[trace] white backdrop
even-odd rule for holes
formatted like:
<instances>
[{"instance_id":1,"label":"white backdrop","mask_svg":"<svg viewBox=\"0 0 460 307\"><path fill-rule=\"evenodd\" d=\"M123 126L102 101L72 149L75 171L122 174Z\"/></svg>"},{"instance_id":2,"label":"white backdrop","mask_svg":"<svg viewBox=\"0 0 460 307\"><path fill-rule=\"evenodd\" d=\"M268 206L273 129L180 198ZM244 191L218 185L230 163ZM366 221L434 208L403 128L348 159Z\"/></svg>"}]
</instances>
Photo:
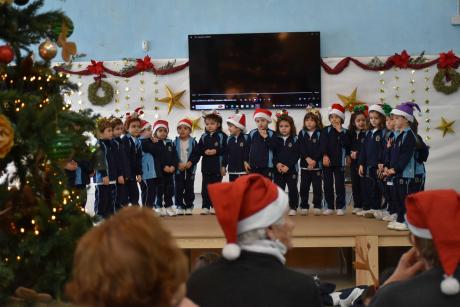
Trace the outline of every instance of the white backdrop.
<instances>
[{"instance_id":1,"label":"white backdrop","mask_svg":"<svg viewBox=\"0 0 460 307\"><path fill-rule=\"evenodd\" d=\"M445 95L436 91L433 87L432 80L437 71L435 66L424 70L394 69L384 72L374 72L366 71L351 63L342 73L333 76L322 71L322 105L323 121L327 122L327 108L333 103L339 101L337 93L349 96L356 87L359 100L370 104L380 102L381 97L392 106L413 99L422 107L422 116L418 118L419 124L419 134L423 136L431 148L427 166L427 189L442 188L454 188L460 191L460 141L459 134L448 134L443 139L441 131L435 129L440 123L441 115L448 120L455 120L454 129L460 129L460 91L450 95ZM94 106L87 99L87 85L94 81L92 76L83 76L71 75L70 80L78 84L80 90L65 98L67 102L71 104L73 110L85 108L92 108L94 112L105 116L116 115L121 116L139 106L144 104L144 119L154 121L156 117L168 120L171 128L170 137L176 137L175 125L183 117L195 118L201 116L201 112L189 110L189 90L188 68L177 73L164 76L156 76L148 72L127 79L109 76L104 80L111 83L115 89L115 101L103 107ZM173 92L186 91L181 100L185 106L185 110L174 108L171 113L167 115L167 104L155 101L155 98L166 97L165 85L169 86ZM301 127L305 110L288 110L294 118L297 128ZM124 65L123 60L114 62L103 62L107 67L119 71ZM255 127L251 118L252 110L242 111L246 113L248 130ZM78 70L85 69L89 62L77 62L73 64L72 70ZM334 67L342 58L327 58L323 60L329 65ZM201 175L198 170L195 184L197 193L201 191ZM157 60L153 62L158 67L165 64L169 60ZM221 111L224 119L232 112ZM179 59L175 65L184 63L187 59ZM196 130L194 136L199 137L203 131ZM358 58L363 62L368 62L371 58ZM159 110L154 110L155 106L159 106ZM347 126L349 114L347 114Z\"/></svg>"}]
</instances>

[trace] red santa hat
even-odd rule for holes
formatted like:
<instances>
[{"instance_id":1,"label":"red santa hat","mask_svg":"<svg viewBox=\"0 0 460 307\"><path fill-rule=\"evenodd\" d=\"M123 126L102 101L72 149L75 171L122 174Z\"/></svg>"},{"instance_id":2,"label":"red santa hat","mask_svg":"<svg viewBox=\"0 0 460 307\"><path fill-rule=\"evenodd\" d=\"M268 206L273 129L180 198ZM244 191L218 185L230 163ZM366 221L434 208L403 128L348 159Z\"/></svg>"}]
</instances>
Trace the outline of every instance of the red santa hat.
<instances>
[{"instance_id":1,"label":"red santa hat","mask_svg":"<svg viewBox=\"0 0 460 307\"><path fill-rule=\"evenodd\" d=\"M337 115L338 116L344 120L345 120L345 110L344 106L340 105L341 104L334 103L330 108L328 114L329 116L333 114Z\"/></svg>"},{"instance_id":2,"label":"red santa hat","mask_svg":"<svg viewBox=\"0 0 460 307\"><path fill-rule=\"evenodd\" d=\"M256 174L250 174L239 178L233 182L212 184L208 186L209 195L216 211L216 215L227 241L222 253L225 258L229 260L234 260L239 257L241 250L237 242L238 235L251 230L269 227L282 218L288 208L288 196L278 186L262 175Z\"/></svg>"},{"instance_id":3,"label":"red santa hat","mask_svg":"<svg viewBox=\"0 0 460 307\"><path fill-rule=\"evenodd\" d=\"M457 295L460 291L460 286L459 282L453 275L457 268L460 262L460 233L458 230L460 223L460 194L453 190L432 190L409 195L406 199L406 206L407 210L406 219L409 229L415 237L433 240L440 262L445 274L440 286L443 293L447 295Z\"/></svg>"},{"instance_id":4,"label":"red santa hat","mask_svg":"<svg viewBox=\"0 0 460 307\"><path fill-rule=\"evenodd\" d=\"M145 120L141 120L140 123L140 127L141 131L144 130L148 129L152 126L151 125L149 122Z\"/></svg>"},{"instance_id":5,"label":"red santa hat","mask_svg":"<svg viewBox=\"0 0 460 307\"><path fill-rule=\"evenodd\" d=\"M177 127L181 126L185 126L191 129L193 124L191 120L187 118L183 118L185 119L181 119L177 124Z\"/></svg>"},{"instance_id":6,"label":"red santa hat","mask_svg":"<svg viewBox=\"0 0 460 307\"><path fill-rule=\"evenodd\" d=\"M231 124L237 127L243 131L245 131L246 127L246 119L245 114L238 113L230 115L227 119L226 122Z\"/></svg>"},{"instance_id":7,"label":"red santa hat","mask_svg":"<svg viewBox=\"0 0 460 307\"><path fill-rule=\"evenodd\" d=\"M156 131L160 128L165 128L169 133L169 129L168 122L164 120L159 120L155 121L153 128L153 133L154 135Z\"/></svg>"},{"instance_id":8,"label":"red santa hat","mask_svg":"<svg viewBox=\"0 0 460 307\"><path fill-rule=\"evenodd\" d=\"M257 108L254 113L253 119L255 120L257 118L263 118L270 122L272 121L271 116L272 116L272 112L266 109L258 108Z\"/></svg>"}]
</instances>

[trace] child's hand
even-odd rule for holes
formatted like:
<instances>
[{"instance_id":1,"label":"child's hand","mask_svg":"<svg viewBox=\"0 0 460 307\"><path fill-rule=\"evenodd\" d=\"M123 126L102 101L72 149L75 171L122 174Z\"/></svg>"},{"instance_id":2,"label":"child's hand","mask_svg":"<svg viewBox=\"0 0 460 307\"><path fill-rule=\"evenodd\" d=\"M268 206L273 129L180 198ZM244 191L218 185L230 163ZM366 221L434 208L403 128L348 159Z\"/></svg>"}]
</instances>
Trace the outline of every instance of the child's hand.
<instances>
[{"instance_id":1,"label":"child's hand","mask_svg":"<svg viewBox=\"0 0 460 307\"><path fill-rule=\"evenodd\" d=\"M169 167L170 173L174 173L176 169L175 168L174 166L171 166Z\"/></svg>"},{"instance_id":2,"label":"child's hand","mask_svg":"<svg viewBox=\"0 0 460 307\"><path fill-rule=\"evenodd\" d=\"M355 151L351 151L350 155L351 159L356 160L357 158L357 152Z\"/></svg>"},{"instance_id":3,"label":"child's hand","mask_svg":"<svg viewBox=\"0 0 460 307\"><path fill-rule=\"evenodd\" d=\"M387 172L389 176L392 176L396 174L394 173L396 173L394 168L391 168L390 170L389 168Z\"/></svg>"},{"instance_id":4,"label":"child's hand","mask_svg":"<svg viewBox=\"0 0 460 307\"><path fill-rule=\"evenodd\" d=\"M191 161L188 161L185 165L185 169L190 169L192 166L193 165Z\"/></svg>"},{"instance_id":5,"label":"child's hand","mask_svg":"<svg viewBox=\"0 0 460 307\"><path fill-rule=\"evenodd\" d=\"M206 151L205 149L205 154L209 156L215 155L217 152L215 149L207 149Z\"/></svg>"},{"instance_id":6,"label":"child's hand","mask_svg":"<svg viewBox=\"0 0 460 307\"><path fill-rule=\"evenodd\" d=\"M226 174L226 168L225 167L221 167L221 175L223 178Z\"/></svg>"},{"instance_id":7,"label":"child's hand","mask_svg":"<svg viewBox=\"0 0 460 307\"><path fill-rule=\"evenodd\" d=\"M67 162L64 168L69 171L75 171L77 169L78 165L74 160Z\"/></svg>"},{"instance_id":8,"label":"child's hand","mask_svg":"<svg viewBox=\"0 0 460 307\"><path fill-rule=\"evenodd\" d=\"M329 167L330 165L330 160L328 156L326 154L323 158L323 164L325 167Z\"/></svg>"},{"instance_id":9,"label":"child's hand","mask_svg":"<svg viewBox=\"0 0 460 307\"><path fill-rule=\"evenodd\" d=\"M276 167L279 173L282 173L283 171L283 164L281 163L277 163Z\"/></svg>"},{"instance_id":10,"label":"child's hand","mask_svg":"<svg viewBox=\"0 0 460 307\"><path fill-rule=\"evenodd\" d=\"M109 185L110 181L108 176L104 176L106 177L103 177L103 185Z\"/></svg>"},{"instance_id":11,"label":"child's hand","mask_svg":"<svg viewBox=\"0 0 460 307\"><path fill-rule=\"evenodd\" d=\"M287 173L289 170L289 168L285 165L283 165L282 169L283 173Z\"/></svg>"},{"instance_id":12,"label":"child's hand","mask_svg":"<svg viewBox=\"0 0 460 307\"><path fill-rule=\"evenodd\" d=\"M264 139L268 137L268 134L267 129L258 129L259 134L263 139L264 137Z\"/></svg>"},{"instance_id":13,"label":"child's hand","mask_svg":"<svg viewBox=\"0 0 460 307\"><path fill-rule=\"evenodd\" d=\"M342 130L342 125L338 123L337 124L333 124L333 128L338 132L341 132Z\"/></svg>"},{"instance_id":14,"label":"child's hand","mask_svg":"<svg viewBox=\"0 0 460 307\"><path fill-rule=\"evenodd\" d=\"M125 183L124 178L123 176L119 176L118 179L117 178L119 184L124 184Z\"/></svg>"},{"instance_id":15,"label":"child's hand","mask_svg":"<svg viewBox=\"0 0 460 307\"><path fill-rule=\"evenodd\" d=\"M140 175L136 175L136 180L139 184L142 180L142 176Z\"/></svg>"},{"instance_id":16,"label":"child's hand","mask_svg":"<svg viewBox=\"0 0 460 307\"><path fill-rule=\"evenodd\" d=\"M151 139L153 143L157 143L159 140L157 137L153 136L152 135Z\"/></svg>"},{"instance_id":17,"label":"child's hand","mask_svg":"<svg viewBox=\"0 0 460 307\"><path fill-rule=\"evenodd\" d=\"M387 142L386 146L388 147L386 148L390 148L392 144L392 139L388 139Z\"/></svg>"},{"instance_id":18,"label":"child's hand","mask_svg":"<svg viewBox=\"0 0 460 307\"><path fill-rule=\"evenodd\" d=\"M178 168L180 171L184 171L186 168L186 163L180 163L178 164Z\"/></svg>"},{"instance_id":19,"label":"child's hand","mask_svg":"<svg viewBox=\"0 0 460 307\"><path fill-rule=\"evenodd\" d=\"M349 166L351 165L351 160L350 156L347 156L346 159L346 165Z\"/></svg>"},{"instance_id":20,"label":"child's hand","mask_svg":"<svg viewBox=\"0 0 460 307\"><path fill-rule=\"evenodd\" d=\"M169 166L165 166L163 170L164 172L169 173L170 171L170 167Z\"/></svg>"},{"instance_id":21,"label":"child's hand","mask_svg":"<svg viewBox=\"0 0 460 307\"><path fill-rule=\"evenodd\" d=\"M364 177L364 169L363 165L359 165L358 172L358 173L360 177Z\"/></svg>"},{"instance_id":22,"label":"child's hand","mask_svg":"<svg viewBox=\"0 0 460 307\"><path fill-rule=\"evenodd\" d=\"M244 166L246 173L250 173L251 168L249 163L245 161L244 162Z\"/></svg>"},{"instance_id":23,"label":"child's hand","mask_svg":"<svg viewBox=\"0 0 460 307\"><path fill-rule=\"evenodd\" d=\"M308 168L313 169L316 165L316 161L310 158L307 158Z\"/></svg>"}]
</instances>

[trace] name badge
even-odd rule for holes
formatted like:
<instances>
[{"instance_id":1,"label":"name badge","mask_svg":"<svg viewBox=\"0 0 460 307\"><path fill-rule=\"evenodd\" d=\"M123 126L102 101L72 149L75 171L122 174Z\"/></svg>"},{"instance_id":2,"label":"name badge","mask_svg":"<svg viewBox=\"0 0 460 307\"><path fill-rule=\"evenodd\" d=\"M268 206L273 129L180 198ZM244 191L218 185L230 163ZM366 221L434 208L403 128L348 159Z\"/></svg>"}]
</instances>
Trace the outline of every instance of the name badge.
<instances>
[{"instance_id":1,"label":"name badge","mask_svg":"<svg viewBox=\"0 0 460 307\"><path fill-rule=\"evenodd\" d=\"M377 141L375 142L380 142L381 139L380 136L377 135L375 140Z\"/></svg>"},{"instance_id":2,"label":"name badge","mask_svg":"<svg viewBox=\"0 0 460 307\"><path fill-rule=\"evenodd\" d=\"M387 181L386 184L388 186L393 186L393 182L391 181Z\"/></svg>"},{"instance_id":3,"label":"name badge","mask_svg":"<svg viewBox=\"0 0 460 307\"><path fill-rule=\"evenodd\" d=\"M313 139L312 142L315 143L317 142L317 139Z\"/></svg>"},{"instance_id":4,"label":"name badge","mask_svg":"<svg viewBox=\"0 0 460 307\"><path fill-rule=\"evenodd\" d=\"M168 148L168 151L172 151L172 147L170 146L166 147Z\"/></svg>"},{"instance_id":5,"label":"name badge","mask_svg":"<svg viewBox=\"0 0 460 307\"><path fill-rule=\"evenodd\" d=\"M297 175L295 174L293 174L292 178L295 179L297 178Z\"/></svg>"},{"instance_id":6,"label":"name badge","mask_svg":"<svg viewBox=\"0 0 460 307\"><path fill-rule=\"evenodd\" d=\"M288 143L288 147L292 147L292 143Z\"/></svg>"},{"instance_id":7,"label":"name badge","mask_svg":"<svg viewBox=\"0 0 460 307\"><path fill-rule=\"evenodd\" d=\"M217 142L215 142L214 145L216 147L220 144Z\"/></svg>"},{"instance_id":8,"label":"name badge","mask_svg":"<svg viewBox=\"0 0 460 307\"><path fill-rule=\"evenodd\" d=\"M243 147L244 145L244 143L242 141L240 144L240 147Z\"/></svg>"}]
</instances>

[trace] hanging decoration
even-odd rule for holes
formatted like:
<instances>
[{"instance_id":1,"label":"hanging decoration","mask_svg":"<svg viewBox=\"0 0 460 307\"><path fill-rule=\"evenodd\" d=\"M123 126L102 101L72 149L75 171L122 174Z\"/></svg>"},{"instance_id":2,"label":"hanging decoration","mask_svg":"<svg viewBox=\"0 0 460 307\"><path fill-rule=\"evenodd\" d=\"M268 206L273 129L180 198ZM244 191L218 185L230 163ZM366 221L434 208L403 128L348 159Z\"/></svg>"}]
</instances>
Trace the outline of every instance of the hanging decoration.
<instances>
[{"instance_id":1,"label":"hanging decoration","mask_svg":"<svg viewBox=\"0 0 460 307\"><path fill-rule=\"evenodd\" d=\"M428 81L429 83L430 78L428 75L430 68L426 68L424 71L425 75L424 80L425 84L424 88L425 94L424 103L425 101L425 110L424 110L426 117L425 122L426 120L426 124L425 131L426 132L425 141L429 141L431 140L431 136L429 134L431 129L430 104L429 93L430 87Z\"/></svg>"},{"instance_id":2,"label":"hanging decoration","mask_svg":"<svg viewBox=\"0 0 460 307\"><path fill-rule=\"evenodd\" d=\"M451 68L445 69L440 69L436 74L433 79L433 85L436 90L443 93L447 95L457 92L460 86L460 74L455 69ZM449 85L446 81L451 83Z\"/></svg>"},{"instance_id":3,"label":"hanging decoration","mask_svg":"<svg viewBox=\"0 0 460 307\"><path fill-rule=\"evenodd\" d=\"M171 111L174 106L175 106L179 108L185 108L185 107L180 100L183 95L185 92L185 90L182 91L177 93L173 93L170 88L166 85L166 87L167 97L162 98L158 99L159 102L163 102L168 104L168 113L169 115Z\"/></svg>"},{"instance_id":4,"label":"hanging decoration","mask_svg":"<svg viewBox=\"0 0 460 307\"><path fill-rule=\"evenodd\" d=\"M58 132L56 137L51 146L51 150L49 153L49 157L56 160L67 159L71 154L73 150L73 144L71 138L67 135L62 134Z\"/></svg>"},{"instance_id":5,"label":"hanging decoration","mask_svg":"<svg viewBox=\"0 0 460 307\"><path fill-rule=\"evenodd\" d=\"M9 64L14 58L14 51L12 47L11 46L7 44L7 45L0 46L0 63L7 64Z\"/></svg>"},{"instance_id":6,"label":"hanging decoration","mask_svg":"<svg viewBox=\"0 0 460 307\"><path fill-rule=\"evenodd\" d=\"M380 84L379 93L382 95L379 98L381 104L385 103L385 99L386 100L384 96L385 92L385 81L384 77L385 71L379 71L380 78L379 80Z\"/></svg>"},{"instance_id":7,"label":"hanging decoration","mask_svg":"<svg viewBox=\"0 0 460 307\"><path fill-rule=\"evenodd\" d=\"M354 107L357 105L364 104L366 103L357 100L357 88L355 88L349 96L346 96L341 94L337 94L337 95L342 102L346 110L347 110L350 112L352 112Z\"/></svg>"},{"instance_id":8,"label":"hanging decoration","mask_svg":"<svg viewBox=\"0 0 460 307\"><path fill-rule=\"evenodd\" d=\"M196 130L203 130L203 127L202 129L200 122L201 124L201 121L202 117L200 117L202 116L198 117L194 119L188 118L191 120L192 124L192 133Z\"/></svg>"},{"instance_id":9,"label":"hanging decoration","mask_svg":"<svg viewBox=\"0 0 460 307\"><path fill-rule=\"evenodd\" d=\"M454 134L455 132L453 128L455 121L456 120L452 121L447 120L443 117L441 117L441 121L440 125L435 128L439 130L442 132L443 139L448 133L450 134Z\"/></svg>"},{"instance_id":10,"label":"hanging decoration","mask_svg":"<svg viewBox=\"0 0 460 307\"><path fill-rule=\"evenodd\" d=\"M1 114L0 115L0 159L3 159L10 151L14 144L14 130L9 120L5 115Z\"/></svg>"},{"instance_id":11,"label":"hanging decoration","mask_svg":"<svg viewBox=\"0 0 460 307\"><path fill-rule=\"evenodd\" d=\"M100 80L92 83L88 86L88 99L93 105L102 106L109 104L113 99L114 95L114 90L111 84L105 81ZM99 89L103 92L103 96L99 96L98 93Z\"/></svg>"},{"instance_id":12,"label":"hanging decoration","mask_svg":"<svg viewBox=\"0 0 460 307\"><path fill-rule=\"evenodd\" d=\"M38 46L40 47L38 48L40 57L46 61L50 61L51 60L56 56L57 52L57 47L55 43L53 42L48 38Z\"/></svg>"},{"instance_id":13,"label":"hanging decoration","mask_svg":"<svg viewBox=\"0 0 460 307\"><path fill-rule=\"evenodd\" d=\"M67 41L67 37L70 36L69 32L70 30L67 24L64 20L61 27L60 28L61 32L58 37L57 41L58 47L59 45L62 49L61 53L62 59L66 62L70 62L74 56L76 56L77 52L77 48L76 43Z\"/></svg>"}]
</instances>

